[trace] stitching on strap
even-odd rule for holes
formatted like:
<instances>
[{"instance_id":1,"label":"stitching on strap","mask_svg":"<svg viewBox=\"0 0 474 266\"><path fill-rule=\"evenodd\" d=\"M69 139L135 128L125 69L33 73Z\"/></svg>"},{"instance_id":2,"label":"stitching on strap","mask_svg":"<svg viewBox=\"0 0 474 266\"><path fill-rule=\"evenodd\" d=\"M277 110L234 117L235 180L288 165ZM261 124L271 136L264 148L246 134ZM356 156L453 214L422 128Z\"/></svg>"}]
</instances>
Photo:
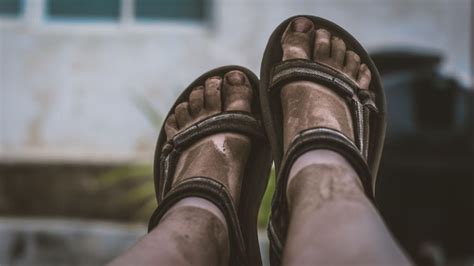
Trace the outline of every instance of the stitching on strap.
<instances>
[{"instance_id":1,"label":"stitching on strap","mask_svg":"<svg viewBox=\"0 0 474 266\"><path fill-rule=\"evenodd\" d=\"M354 136L356 144L360 151L363 151L365 147L364 146L364 128L365 130L364 124L365 126L363 111L363 107L361 103L357 100L353 98L352 102L354 118L354 124L353 122L354 130Z\"/></svg>"},{"instance_id":2,"label":"stitching on strap","mask_svg":"<svg viewBox=\"0 0 474 266\"><path fill-rule=\"evenodd\" d=\"M363 142L363 145L361 150L364 157L367 161L370 148L370 129L371 119L375 119L379 115L379 111L375 103L375 96L373 92L368 90L360 90L358 94L358 98L359 98L362 105L362 130L363 134L362 138Z\"/></svg>"},{"instance_id":3,"label":"stitching on strap","mask_svg":"<svg viewBox=\"0 0 474 266\"><path fill-rule=\"evenodd\" d=\"M345 97L351 97L360 90L357 84L347 77L341 72L329 66L320 63L302 59L294 59L281 62L274 67L271 76L271 83L268 89L272 91L279 89L285 84L295 80L307 80L328 83L331 89Z\"/></svg>"},{"instance_id":4,"label":"stitching on strap","mask_svg":"<svg viewBox=\"0 0 474 266\"><path fill-rule=\"evenodd\" d=\"M363 125L362 123L363 131L364 135L362 136L363 144L363 149L361 149L362 154L367 161L368 159L369 146L370 142L369 141L371 136L370 135L370 116L371 110L364 105L363 110Z\"/></svg>"},{"instance_id":5,"label":"stitching on strap","mask_svg":"<svg viewBox=\"0 0 474 266\"><path fill-rule=\"evenodd\" d=\"M263 138L263 130L259 122L253 117L248 114L233 112L228 112L226 113L221 113L206 119L175 135L172 140L174 148L181 148L188 145L196 140L206 136L220 132L231 132L245 134L251 137L256 137Z\"/></svg>"}]
</instances>

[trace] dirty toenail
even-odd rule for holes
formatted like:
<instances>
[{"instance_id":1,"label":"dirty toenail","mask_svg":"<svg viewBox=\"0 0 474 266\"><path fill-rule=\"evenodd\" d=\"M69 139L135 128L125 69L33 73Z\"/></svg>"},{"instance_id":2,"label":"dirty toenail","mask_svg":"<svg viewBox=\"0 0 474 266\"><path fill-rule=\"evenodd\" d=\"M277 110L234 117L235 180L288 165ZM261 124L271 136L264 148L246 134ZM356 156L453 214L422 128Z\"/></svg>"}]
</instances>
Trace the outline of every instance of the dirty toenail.
<instances>
[{"instance_id":1,"label":"dirty toenail","mask_svg":"<svg viewBox=\"0 0 474 266\"><path fill-rule=\"evenodd\" d=\"M193 91L202 90L205 88L202 86L198 86L194 88Z\"/></svg>"},{"instance_id":2,"label":"dirty toenail","mask_svg":"<svg viewBox=\"0 0 474 266\"><path fill-rule=\"evenodd\" d=\"M214 86L218 84L221 79L220 77L216 76L212 77L211 77L206 80L206 85L209 86Z\"/></svg>"},{"instance_id":3,"label":"dirty toenail","mask_svg":"<svg viewBox=\"0 0 474 266\"><path fill-rule=\"evenodd\" d=\"M211 77L207 80L212 81L220 81L221 79L222 78L218 76L215 76Z\"/></svg>"},{"instance_id":4,"label":"dirty toenail","mask_svg":"<svg viewBox=\"0 0 474 266\"><path fill-rule=\"evenodd\" d=\"M245 80L245 78L242 72L238 71L232 71L226 75L226 79L229 84L232 85L239 85L244 84Z\"/></svg>"},{"instance_id":5,"label":"dirty toenail","mask_svg":"<svg viewBox=\"0 0 474 266\"><path fill-rule=\"evenodd\" d=\"M307 32L312 28L312 22L306 18L303 17L295 19L292 23L292 29L296 32L306 33Z\"/></svg>"}]
</instances>

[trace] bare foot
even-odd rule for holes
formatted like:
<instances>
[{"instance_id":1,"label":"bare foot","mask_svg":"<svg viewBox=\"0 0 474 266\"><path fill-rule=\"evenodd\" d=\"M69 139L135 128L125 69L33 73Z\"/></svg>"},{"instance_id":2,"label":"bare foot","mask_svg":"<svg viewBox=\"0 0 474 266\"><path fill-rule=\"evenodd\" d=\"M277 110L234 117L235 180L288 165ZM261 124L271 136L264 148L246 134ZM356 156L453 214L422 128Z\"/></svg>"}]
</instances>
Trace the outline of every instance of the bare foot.
<instances>
[{"instance_id":1,"label":"bare foot","mask_svg":"<svg viewBox=\"0 0 474 266\"><path fill-rule=\"evenodd\" d=\"M218 133L200 140L184 151L180 156L172 183L195 176L204 176L216 179L226 186L229 190L236 206L239 201L239 198L242 176L250 151L250 139L246 136L234 133ZM223 78L217 77L212 77L206 80L204 84L193 89L187 102L183 102L176 106L174 113L165 121L165 130L168 139L172 138L175 134L185 129L191 125L208 117L224 111L236 111L251 112L252 90L248 79L245 74L239 71L230 71Z\"/></svg>"},{"instance_id":2,"label":"bare foot","mask_svg":"<svg viewBox=\"0 0 474 266\"><path fill-rule=\"evenodd\" d=\"M315 127L326 127L340 131L352 140L354 140L352 117L346 101L330 89L323 85L308 81L297 81L285 85L281 91L281 97L284 127L284 146L286 151L291 141L296 134L305 129ZM291 59L308 59L325 64L343 72L351 79L357 83L361 89L368 89L371 78L371 73L367 65L361 63L360 57L352 51L346 49L346 45L344 41L336 36L332 36L330 32L324 29L316 29L311 20L302 17L294 20L290 23L282 37L283 61Z\"/></svg>"},{"instance_id":3,"label":"bare foot","mask_svg":"<svg viewBox=\"0 0 474 266\"><path fill-rule=\"evenodd\" d=\"M229 256L236 251L231 249L231 240L226 217L219 207L212 202L204 198L193 196L189 196L178 201L169 208L152 231L137 243L135 247L114 261L111 265L229 265ZM234 133L219 133L203 138L181 152L173 179L173 184L179 181L196 176L203 176L214 179L226 186L236 206L239 201L239 197L243 171L249 156L251 145L250 139L246 136ZM251 112L252 90L248 79L245 74L239 71L230 71L222 77L212 77L208 79L201 85L192 90L186 102L179 103L165 122L165 132L168 139L185 130L195 123L225 111Z\"/></svg>"},{"instance_id":4,"label":"bare foot","mask_svg":"<svg viewBox=\"0 0 474 266\"><path fill-rule=\"evenodd\" d=\"M365 194L360 178L346 158L334 151L321 149L306 152L298 157L294 162L289 173L286 193L290 217L282 265L409 265L410 263L392 237L374 207ZM296 134L308 128L325 127L340 131L354 141L354 132L351 112L346 101L327 86L308 81L297 81L285 85L281 91L285 151ZM371 72L356 53L347 49L345 42L325 29L317 29L311 20L299 17L291 22L282 37L283 61L291 59L308 59L327 65L344 73L362 89L368 90L371 79Z\"/></svg>"},{"instance_id":5,"label":"bare foot","mask_svg":"<svg viewBox=\"0 0 474 266\"><path fill-rule=\"evenodd\" d=\"M354 133L352 116L346 100L324 85L308 81L297 81L285 85L281 91L281 99L283 115L284 135L284 146L285 152L295 135L306 129L316 127L325 127L338 130L354 141ZM359 55L347 49L344 41L336 36L331 36L330 32L324 29L316 29L312 21L303 17L295 19L289 24L282 37L283 61L293 59L308 59L324 64L341 71L359 85L361 89L368 89L371 78L371 72L365 64L361 64ZM288 179L287 196L289 203L294 200L294 196L300 195L303 190L328 189L327 185L331 183L325 184L322 177L318 178L318 184L316 188L310 188L295 181L298 172L319 161L314 159L318 157L313 150L298 158L292 166ZM361 190L362 184L354 171L349 164L345 163L345 159L341 157L337 165L346 172L350 173L346 181L336 177L330 191L335 187L339 187L343 190ZM315 193L309 192L310 197L316 197ZM307 156L311 153L315 156Z\"/></svg>"}]
</instances>

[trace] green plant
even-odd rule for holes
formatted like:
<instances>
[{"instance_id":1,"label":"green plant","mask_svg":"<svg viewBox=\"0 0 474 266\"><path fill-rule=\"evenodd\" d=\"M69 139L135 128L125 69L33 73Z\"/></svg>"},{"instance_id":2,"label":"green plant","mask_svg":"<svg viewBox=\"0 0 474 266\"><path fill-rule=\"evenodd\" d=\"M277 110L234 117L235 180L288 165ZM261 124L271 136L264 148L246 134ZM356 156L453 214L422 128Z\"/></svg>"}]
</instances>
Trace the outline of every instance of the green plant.
<instances>
[{"instance_id":1,"label":"green plant","mask_svg":"<svg viewBox=\"0 0 474 266\"><path fill-rule=\"evenodd\" d=\"M260 228L266 227L269 217L271 209L271 202L275 188L275 171L273 167L272 168L269 180L260 208L258 216L258 224Z\"/></svg>"},{"instance_id":2,"label":"green plant","mask_svg":"<svg viewBox=\"0 0 474 266\"><path fill-rule=\"evenodd\" d=\"M152 176L152 168L150 165L132 164L113 169L105 172L97 177L100 183L101 189L106 190L110 189L114 187L124 186L127 188L125 193L114 198L115 203L127 206L138 206L140 207L131 209L133 213L130 215L137 220L146 221L156 207L154 187Z\"/></svg>"}]
</instances>

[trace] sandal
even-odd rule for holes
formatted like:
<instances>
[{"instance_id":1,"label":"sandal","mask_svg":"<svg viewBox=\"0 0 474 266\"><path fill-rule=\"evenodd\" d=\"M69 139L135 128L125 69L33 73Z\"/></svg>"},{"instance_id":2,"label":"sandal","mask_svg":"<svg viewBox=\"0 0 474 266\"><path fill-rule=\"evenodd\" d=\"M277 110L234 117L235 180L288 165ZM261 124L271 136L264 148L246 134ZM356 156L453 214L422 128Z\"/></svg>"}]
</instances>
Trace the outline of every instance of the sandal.
<instances>
[{"instance_id":1,"label":"sandal","mask_svg":"<svg viewBox=\"0 0 474 266\"><path fill-rule=\"evenodd\" d=\"M217 76L223 77L228 71L239 70L246 74L254 91L254 95L252 103L252 114L234 111L227 111L211 116L188 127L167 141L164 125L161 129L157 143L154 162L154 176L155 188L158 206L150 219L148 230L151 231L173 204L186 197L201 197L213 202L224 214L228 226L230 245L230 265L261 265L261 260L256 227L257 216L260 205L267 183L272 161L270 153L270 148L260 122L259 103L258 78L248 69L237 66L224 66L210 71L202 75L189 85L186 89L178 98L170 110L167 117L171 115L178 104L186 101L193 88L202 84L210 77ZM252 142L252 148L244 173L238 210L234 204L232 198L227 188L217 180L208 177L198 176L189 178L172 185L176 167L181 152L194 143L205 137L221 132L230 132L242 134L248 136Z\"/></svg>"},{"instance_id":2,"label":"sandal","mask_svg":"<svg viewBox=\"0 0 474 266\"><path fill-rule=\"evenodd\" d=\"M289 218L288 208L286 200L286 191L288 175L294 161L302 154L308 151L318 149L328 149L338 152L348 160L359 175L365 191L368 197L373 200L375 193L376 177L381 156L385 133L386 123L385 119L386 107L385 97L378 71L368 54L357 40L339 26L327 20L313 16L296 16L287 19L276 28L269 39L263 58L261 68L260 95L263 121L273 154L277 176L275 193L272 202L272 209L268 230L270 245L270 260L273 265L279 265L285 241ZM337 130L321 127L310 128L299 132L292 141L284 155L282 111L280 96L280 89L292 81L315 81L326 86L345 99L351 111L353 119L355 142ZM296 17L304 17L309 19L318 27L324 28L345 41L348 50L352 50L360 56L362 62L368 66L372 74L369 90L361 90L357 84L340 71L327 65L310 60L300 59L293 59L282 61L282 50L280 41L286 28Z\"/></svg>"}]
</instances>

